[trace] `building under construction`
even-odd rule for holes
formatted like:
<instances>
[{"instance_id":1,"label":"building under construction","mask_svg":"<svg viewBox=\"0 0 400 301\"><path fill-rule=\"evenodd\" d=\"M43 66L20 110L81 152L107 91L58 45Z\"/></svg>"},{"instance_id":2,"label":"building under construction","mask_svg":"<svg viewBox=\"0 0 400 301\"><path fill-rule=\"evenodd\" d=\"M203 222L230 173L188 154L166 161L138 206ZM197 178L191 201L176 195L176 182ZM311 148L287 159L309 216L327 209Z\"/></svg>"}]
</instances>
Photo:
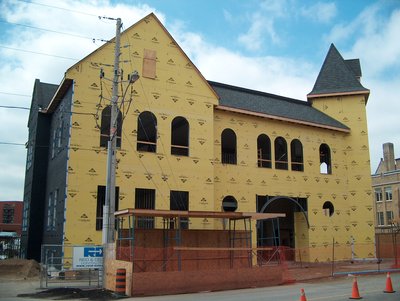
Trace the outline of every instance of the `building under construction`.
<instances>
[{"instance_id":1,"label":"building under construction","mask_svg":"<svg viewBox=\"0 0 400 301\"><path fill-rule=\"evenodd\" d=\"M134 260L134 248L144 256L150 256L160 271L199 267L201 254L208 254L201 266L218 266L228 268L257 265L259 256L278 246L298 250L290 259L317 262L329 261L332 257L329 245L336 244L336 259L374 258L374 217L372 201L366 108L369 92L361 83L361 67L358 59L344 59L332 44L314 85L304 101L216 82L207 81L155 15L150 14L121 33L118 117L116 137L116 203L118 236L115 256L128 263ZM46 84L36 80L28 124L29 134L24 201L26 227L23 233L23 250L27 258L40 259L40 244L72 245L101 244L106 190L107 143L110 138L110 129L114 44L112 40L70 67L59 85ZM142 260L131 272L145 271L150 261ZM137 69L140 77L133 83L127 76ZM159 254L144 250L139 248L159 249ZM66 260L64 266L72 264Z\"/></svg>"}]
</instances>

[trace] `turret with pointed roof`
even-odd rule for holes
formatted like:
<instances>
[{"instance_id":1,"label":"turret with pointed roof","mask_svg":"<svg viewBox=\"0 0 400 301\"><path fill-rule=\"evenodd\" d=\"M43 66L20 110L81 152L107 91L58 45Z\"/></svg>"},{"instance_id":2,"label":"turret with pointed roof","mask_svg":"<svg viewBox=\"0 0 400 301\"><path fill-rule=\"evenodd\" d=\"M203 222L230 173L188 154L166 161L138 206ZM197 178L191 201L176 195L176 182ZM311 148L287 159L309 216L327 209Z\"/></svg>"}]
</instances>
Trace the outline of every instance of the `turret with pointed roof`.
<instances>
[{"instance_id":1,"label":"turret with pointed roof","mask_svg":"<svg viewBox=\"0 0 400 301\"><path fill-rule=\"evenodd\" d=\"M340 53L333 44L331 44L312 91L307 96L309 101L315 98L320 97L340 95L349 95L364 94L367 100L370 90L364 87L363 87L359 80L361 76L361 67L358 59L344 60Z\"/></svg>"}]
</instances>

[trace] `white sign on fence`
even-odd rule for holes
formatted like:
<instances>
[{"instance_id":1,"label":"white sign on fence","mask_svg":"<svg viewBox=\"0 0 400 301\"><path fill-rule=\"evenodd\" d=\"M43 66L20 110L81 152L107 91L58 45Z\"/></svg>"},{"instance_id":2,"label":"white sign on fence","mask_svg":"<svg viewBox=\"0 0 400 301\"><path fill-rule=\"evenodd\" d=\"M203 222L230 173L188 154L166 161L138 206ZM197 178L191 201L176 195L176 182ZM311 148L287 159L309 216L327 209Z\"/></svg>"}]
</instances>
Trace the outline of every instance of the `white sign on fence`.
<instances>
[{"instance_id":1,"label":"white sign on fence","mask_svg":"<svg viewBox=\"0 0 400 301\"><path fill-rule=\"evenodd\" d=\"M96 246L87 246L83 247L73 247L73 269L97 269L95 268L102 269L103 267L103 248Z\"/></svg>"}]
</instances>

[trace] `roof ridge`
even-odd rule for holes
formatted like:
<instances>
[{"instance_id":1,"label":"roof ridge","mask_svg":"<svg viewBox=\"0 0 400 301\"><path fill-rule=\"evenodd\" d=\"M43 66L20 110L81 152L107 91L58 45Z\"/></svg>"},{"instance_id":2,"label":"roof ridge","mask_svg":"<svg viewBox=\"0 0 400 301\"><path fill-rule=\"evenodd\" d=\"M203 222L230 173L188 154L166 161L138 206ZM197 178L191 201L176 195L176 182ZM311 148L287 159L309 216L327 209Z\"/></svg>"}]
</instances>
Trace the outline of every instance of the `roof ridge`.
<instances>
[{"instance_id":1,"label":"roof ridge","mask_svg":"<svg viewBox=\"0 0 400 301\"><path fill-rule=\"evenodd\" d=\"M214 85L227 88L238 91L245 92L262 96L267 96L279 99L279 100L288 101L286 102L296 103L307 106L311 106L311 104L306 101L298 99L288 97L275 94L247 88L232 85L219 82L211 81L212 80L207 80L210 84L212 86Z\"/></svg>"}]
</instances>

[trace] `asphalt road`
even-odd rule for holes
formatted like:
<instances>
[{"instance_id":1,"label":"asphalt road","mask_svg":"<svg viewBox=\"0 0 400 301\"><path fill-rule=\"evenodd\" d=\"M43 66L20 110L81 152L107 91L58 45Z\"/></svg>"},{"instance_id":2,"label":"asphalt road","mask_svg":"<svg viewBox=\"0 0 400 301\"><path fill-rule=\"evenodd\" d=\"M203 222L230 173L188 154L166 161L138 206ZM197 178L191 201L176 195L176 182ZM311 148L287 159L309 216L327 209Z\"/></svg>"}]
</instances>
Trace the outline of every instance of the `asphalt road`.
<instances>
[{"instance_id":1,"label":"asphalt road","mask_svg":"<svg viewBox=\"0 0 400 301\"><path fill-rule=\"evenodd\" d=\"M332 279L325 279L311 282L264 288L247 289L216 292L204 292L193 294L132 298L122 299L125 300L154 301L190 300L199 301L254 301L282 300L283 301L300 300L300 289L304 287L307 301L321 300L326 301L348 300L352 293L353 277L341 277ZM392 283L393 287L396 292L392 294L382 293L386 286L386 274L361 276L357 277L360 296L365 300L372 300L387 301L400 300L400 273L391 274ZM0 301L10 301L12 300L25 301L39 300L30 298L20 298L16 296L21 293L33 293L38 291L39 281L0 281Z\"/></svg>"},{"instance_id":2,"label":"asphalt road","mask_svg":"<svg viewBox=\"0 0 400 301\"><path fill-rule=\"evenodd\" d=\"M167 296L136 298L130 298L125 300L158 301L186 300L201 301L257 301L272 301L281 300L283 301L300 300L300 289L304 287L307 301L320 300L329 301L348 300L352 293L353 277L339 277L341 278L327 279L305 283L299 283L288 285L264 288L248 289L229 291ZM400 273L391 275L393 289L398 292L390 294L382 293L386 286L386 274L379 275L361 276L357 277L359 293L363 300L374 300L385 301L400 300Z\"/></svg>"}]
</instances>

